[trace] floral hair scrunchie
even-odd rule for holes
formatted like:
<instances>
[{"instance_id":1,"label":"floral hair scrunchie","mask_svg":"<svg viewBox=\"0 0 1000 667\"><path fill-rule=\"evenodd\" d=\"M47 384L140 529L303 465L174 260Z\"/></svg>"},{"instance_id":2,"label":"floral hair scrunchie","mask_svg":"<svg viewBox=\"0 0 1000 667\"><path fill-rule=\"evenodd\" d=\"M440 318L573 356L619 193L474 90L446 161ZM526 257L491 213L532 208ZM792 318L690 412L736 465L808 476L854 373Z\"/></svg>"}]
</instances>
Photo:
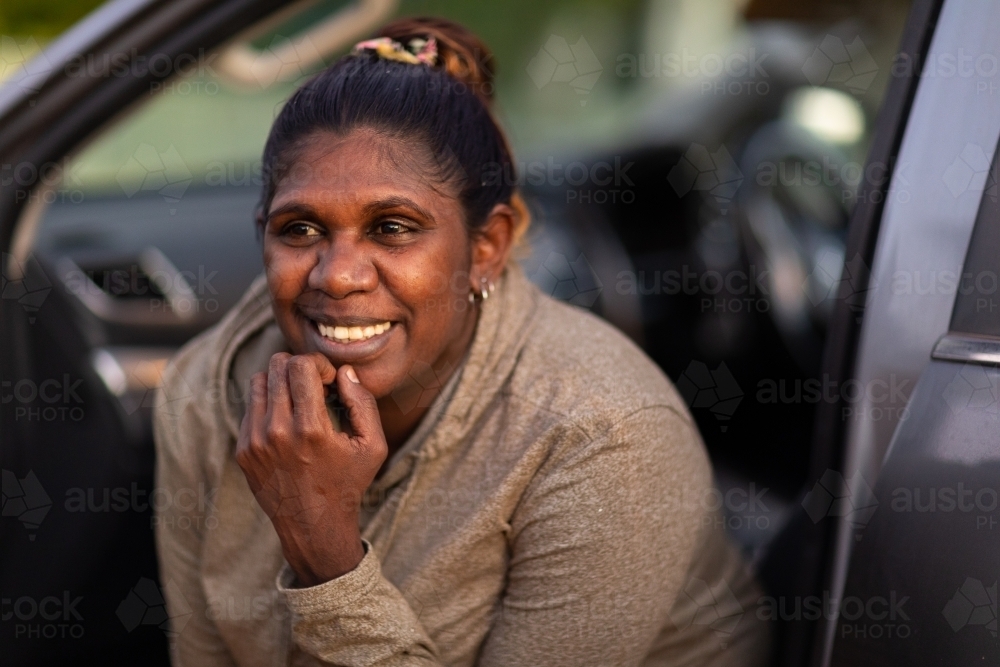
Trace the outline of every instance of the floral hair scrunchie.
<instances>
[{"instance_id":1,"label":"floral hair scrunchie","mask_svg":"<svg viewBox=\"0 0 1000 667\"><path fill-rule=\"evenodd\" d=\"M360 42L354 46L352 53L356 54L366 50L373 50L381 58L412 64L425 64L432 67L436 64L438 55L436 41L433 37L429 39L413 38L405 45L388 37L380 37Z\"/></svg>"}]
</instances>

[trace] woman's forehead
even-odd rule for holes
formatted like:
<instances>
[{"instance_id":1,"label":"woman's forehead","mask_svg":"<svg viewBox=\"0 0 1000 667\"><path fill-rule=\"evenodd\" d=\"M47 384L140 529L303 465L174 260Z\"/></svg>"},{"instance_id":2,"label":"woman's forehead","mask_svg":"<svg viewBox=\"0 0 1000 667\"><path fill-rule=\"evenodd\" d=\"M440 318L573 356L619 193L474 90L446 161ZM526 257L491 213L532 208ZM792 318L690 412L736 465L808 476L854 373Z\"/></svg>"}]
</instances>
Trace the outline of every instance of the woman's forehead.
<instances>
[{"instance_id":1,"label":"woman's forehead","mask_svg":"<svg viewBox=\"0 0 1000 667\"><path fill-rule=\"evenodd\" d=\"M326 132L312 134L300 147L277 186L271 210L292 202L310 203L315 206L322 204L364 204L368 201L405 198L413 201L428 209L457 206L458 202L451 188L440 182L434 163L425 147L415 141L404 141L367 128L360 128L344 136Z\"/></svg>"},{"instance_id":2,"label":"woman's forehead","mask_svg":"<svg viewBox=\"0 0 1000 667\"><path fill-rule=\"evenodd\" d=\"M277 185L269 210L273 211L291 204L302 204L317 210L333 207L366 207L376 202L409 200L422 210L431 212L436 217L461 216L460 203L451 186L440 182L439 172L427 150L419 141L403 140L363 127L343 136L328 132L316 133L302 144Z\"/></svg>"}]
</instances>

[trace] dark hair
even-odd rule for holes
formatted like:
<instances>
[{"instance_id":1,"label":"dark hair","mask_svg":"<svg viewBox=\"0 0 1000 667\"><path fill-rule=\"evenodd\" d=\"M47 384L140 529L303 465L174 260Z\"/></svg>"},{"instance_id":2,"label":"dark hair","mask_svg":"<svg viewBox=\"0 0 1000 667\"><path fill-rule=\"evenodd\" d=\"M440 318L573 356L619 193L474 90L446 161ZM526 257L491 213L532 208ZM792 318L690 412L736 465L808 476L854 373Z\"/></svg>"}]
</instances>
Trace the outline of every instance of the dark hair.
<instances>
[{"instance_id":1,"label":"dark hair","mask_svg":"<svg viewBox=\"0 0 1000 667\"><path fill-rule=\"evenodd\" d=\"M419 141L430 153L437 168L437 179L455 186L470 229L482 225L497 203L510 203L520 217L514 238L520 237L528 223L527 209L513 187L514 169L506 138L489 111L493 96L493 56L479 38L464 27L440 18L410 18L393 21L378 33L406 45L411 39L436 39L438 52L437 65L413 64L386 59L369 50L345 56L297 90L280 111L271 129L263 154L263 190L257 219L266 215L278 184L288 171L305 139L321 130L343 135L357 128L369 128L400 139Z\"/></svg>"}]
</instances>

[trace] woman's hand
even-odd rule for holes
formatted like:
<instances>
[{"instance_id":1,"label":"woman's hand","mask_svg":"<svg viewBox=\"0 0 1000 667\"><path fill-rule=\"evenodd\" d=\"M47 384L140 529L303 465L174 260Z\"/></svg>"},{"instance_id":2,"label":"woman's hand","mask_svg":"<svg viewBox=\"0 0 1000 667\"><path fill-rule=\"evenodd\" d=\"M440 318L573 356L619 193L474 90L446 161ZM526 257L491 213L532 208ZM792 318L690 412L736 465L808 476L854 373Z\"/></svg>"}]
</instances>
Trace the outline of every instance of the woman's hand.
<instances>
[{"instance_id":1,"label":"woman's hand","mask_svg":"<svg viewBox=\"0 0 1000 667\"><path fill-rule=\"evenodd\" d=\"M302 586L314 586L354 570L364 555L358 524L360 501L387 456L387 446L374 396L359 383L354 369L346 365L336 370L327 358L318 353L294 356L283 352L272 356L267 373L256 373L251 380L249 404L241 426L235 455L260 506L270 517L281 542L285 557ZM324 385L334 383L341 401L347 409L350 433L336 432L326 410Z\"/></svg>"}]
</instances>

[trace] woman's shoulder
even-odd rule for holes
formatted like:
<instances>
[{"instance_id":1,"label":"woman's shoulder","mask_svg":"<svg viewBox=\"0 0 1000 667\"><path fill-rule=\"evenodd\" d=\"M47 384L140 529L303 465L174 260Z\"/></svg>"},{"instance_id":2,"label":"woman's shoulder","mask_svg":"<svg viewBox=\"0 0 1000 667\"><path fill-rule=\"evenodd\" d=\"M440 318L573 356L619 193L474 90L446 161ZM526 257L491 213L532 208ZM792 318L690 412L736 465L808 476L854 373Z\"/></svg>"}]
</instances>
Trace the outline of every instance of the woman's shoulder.
<instances>
[{"instance_id":1,"label":"woman's shoulder","mask_svg":"<svg viewBox=\"0 0 1000 667\"><path fill-rule=\"evenodd\" d=\"M687 406L665 374L632 340L608 322L585 310L544 296L535 314L532 332L523 349L509 388L513 395L570 419L584 427L605 427L640 413L668 411L689 426L694 426Z\"/></svg>"},{"instance_id":2,"label":"woman's shoulder","mask_svg":"<svg viewBox=\"0 0 1000 667\"><path fill-rule=\"evenodd\" d=\"M261 276L254 281L235 306L217 323L188 341L171 359L164 370L160 391L155 410L158 419L169 419L175 423L180 420L188 421L197 416L203 423L209 415L220 417L226 402L228 388L226 380L227 369L242 342L273 319L265 278Z\"/></svg>"}]
</instances>

